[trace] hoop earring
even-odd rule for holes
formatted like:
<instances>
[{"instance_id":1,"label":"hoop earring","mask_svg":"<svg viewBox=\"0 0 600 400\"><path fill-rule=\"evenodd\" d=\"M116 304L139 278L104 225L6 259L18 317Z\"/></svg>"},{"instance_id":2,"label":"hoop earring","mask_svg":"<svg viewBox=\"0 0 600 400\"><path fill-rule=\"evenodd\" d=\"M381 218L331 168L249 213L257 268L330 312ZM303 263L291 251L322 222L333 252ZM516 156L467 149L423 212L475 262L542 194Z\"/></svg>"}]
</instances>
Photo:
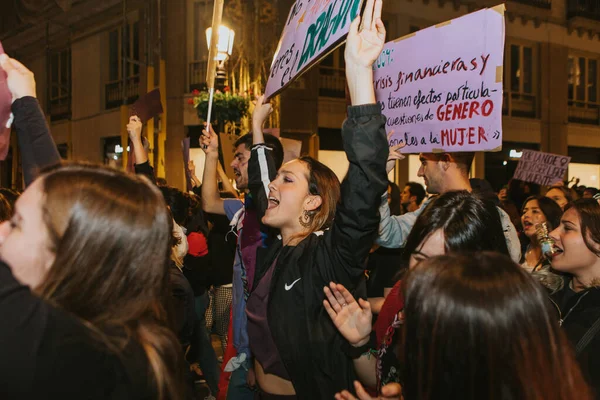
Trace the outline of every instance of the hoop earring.
<instances>
[{"instance_id":1,"label":"hoop earring","mask_svg":"<svg viewBox=\"0 0 600 400\"><path fill-rule=\"evenodd\" d=\"M306 210L304 210L302 214L299 218L299 221L302 227L306 228L310 228L311 225L314 217L313 213Z\"/></svg>"}]
</instances>

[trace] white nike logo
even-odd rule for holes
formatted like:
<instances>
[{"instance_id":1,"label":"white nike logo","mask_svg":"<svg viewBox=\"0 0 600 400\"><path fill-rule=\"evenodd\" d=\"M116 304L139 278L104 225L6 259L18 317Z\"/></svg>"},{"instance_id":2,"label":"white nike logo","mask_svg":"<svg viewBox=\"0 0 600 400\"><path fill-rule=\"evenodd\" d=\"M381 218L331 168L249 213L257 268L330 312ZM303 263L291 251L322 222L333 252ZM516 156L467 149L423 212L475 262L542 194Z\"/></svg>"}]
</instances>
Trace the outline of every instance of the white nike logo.
<instances>
[{"instance_id":1,"label":"white nike logo","mask_svg":"<svg viewBox=\"0 0 600 400\"><path fill-rule=\"evenodd\" d=\"M294 285L300 280L302 279L300 278L298 278L298 279L291 283L290 285L286 284L285 285L285 290L287 291L291 290Z\"/></svg>"}]
</instances>

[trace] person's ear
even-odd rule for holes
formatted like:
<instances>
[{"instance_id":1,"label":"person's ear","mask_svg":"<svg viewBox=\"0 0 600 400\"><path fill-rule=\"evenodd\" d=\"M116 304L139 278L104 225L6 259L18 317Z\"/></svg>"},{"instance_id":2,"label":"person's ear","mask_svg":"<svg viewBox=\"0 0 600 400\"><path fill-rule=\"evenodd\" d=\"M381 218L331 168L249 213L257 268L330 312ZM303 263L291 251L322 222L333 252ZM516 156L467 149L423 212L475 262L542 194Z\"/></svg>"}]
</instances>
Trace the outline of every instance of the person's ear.
<instances>
[{"instance_id":1,"label":"person's ear","mask_svg":"<svg viewBox=\"0 0 600 400\"><path fill-rule=\"evenodd\" d=\"M306 199L304 205L304 209L307 211L313 211L319 208L322 204L322 200L321 196L317 195L309 195Z\"/></svg>"}]
</instances>

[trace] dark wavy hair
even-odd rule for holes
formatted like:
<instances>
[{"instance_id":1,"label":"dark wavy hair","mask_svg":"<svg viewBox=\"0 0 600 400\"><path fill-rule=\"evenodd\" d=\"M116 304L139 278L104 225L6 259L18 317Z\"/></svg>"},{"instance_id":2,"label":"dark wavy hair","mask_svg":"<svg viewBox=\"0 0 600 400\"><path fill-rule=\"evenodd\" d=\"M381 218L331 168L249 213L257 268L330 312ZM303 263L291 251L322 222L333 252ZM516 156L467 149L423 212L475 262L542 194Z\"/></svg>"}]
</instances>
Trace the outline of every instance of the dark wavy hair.
<instances>
[{"instance_id":1,"label":"dark wavy hair","mask_svg":"<svg viewBox=\"0 0 600 400\"><path fill-rule=\"evenodd\" d=\"M467 191L455 191L445 193L432 199L418 218L407 239L402 259L407 262L423 241L436 231L441 229L444 233L445 247L446 252L455 251L494 251L504 254L509 254L498 210L492 202L482 200Z\"/></svg>"},{"instance_id":2,"label":"dark wavy hair","mask_svg":"<svg viewBox=\"0 0 600 400\"><path fill-rule=\"evenodd\" d=\"M527 203L533 200L537 201L539 206L547 221L548 231L550 231L558 227L560 223L560 220L563 214L563 211L559 205L555 201L550 198L543 196L529 196L523 203L521 211L521 215L523 214L523 210L527 205Z\"/></svg>"},{"instance_id":3,"label":"dark wavy hair","mask_svg":"<svg viewBox=\"0 0 600 400\"><path fill-rule=\"evenodd\" d=\"M407 274L402 284L405 297L403 340L400 350L404 368L403 396L405 400L431 400L452 399L475 400L538 400L593 399L575 358L570 344L556 321L555 314L550 308L546 292L507 256L488 252L479 252L470 254L438 256L425 260Z\"/></svg>"}]
</instances>

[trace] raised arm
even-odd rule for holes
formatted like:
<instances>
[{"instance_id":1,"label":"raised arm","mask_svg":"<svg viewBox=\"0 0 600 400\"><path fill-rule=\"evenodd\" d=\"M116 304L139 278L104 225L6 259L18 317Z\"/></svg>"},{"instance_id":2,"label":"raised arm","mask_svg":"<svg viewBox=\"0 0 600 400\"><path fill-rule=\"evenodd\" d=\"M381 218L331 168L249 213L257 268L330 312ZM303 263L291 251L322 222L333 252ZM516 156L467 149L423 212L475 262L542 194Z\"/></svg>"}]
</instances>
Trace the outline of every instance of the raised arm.
<instances>
[{"instance_id":1,"label":"raised arm","mask_svg":"<svg viewBox=\"0 0 600 400\"><path fill-rule=\"evenodd\" d=\"M46 167L60 163L60 156L49 129L47 122L36 98L36 87L34 74L19 62L3 54L0 58L0 66L6 71L8 87L13 96L12 112L14 116L14 122L21 154L25 185L28 186L35 178L38 171Z\"/></svg>"},{"instance_id":2,"label":"raised arm","mask_svg":"<svg viewBox=\"0 0 600 400\"><path fill-rule=\"evenodd\" d=\"M205 153L205 163L201 191L202 205L205 212L222 215L225 215L224 203L219 194L217 178L218 152L218 137L209 124L209 130L204 130L201 139L201 145Z\"/></svg>"},{"instance_id":3,"label":"raised arm","mask_svg":"<svg viewBox=\"0 0 600 400\"><path fill-rule=\"evenodd\" d=\"M269 192L268 185L275 177L277 173L277 168L271 153L272 149L265 144L264 135L262 130L265 122L273 110L271 103L264 103L264 96L258 96L252 116L252 122L253 128L252 132L253 136L253 145L251 153L251 157L248 164L248 187L257 210L259 219L263 216L268 204L268 198Z\"/></svg>"},{"instance_id":4,"label":"raised arm","mask_svg":"<svg viewBox=\"0 0 600 400\"><path fill-rule=\"evenodd\" d=\"M136 174L143 175L149 178L151 182L155 182L154 170L148 160L148 155L143 143L142 134L143 125L138 116L130 116L129 122L127 126L127 130L132 146L133 153L135 157L135 162L134 167Z\"/></svg>"},{"instance_id":5,"label":"raised arm","mask_svg":"<svg viewBox=\"0 0 600 400\"><path fill-rule=\"evenodd\" d=\"M352 105L348 110L348 116L342 128L342 138L349 164L348 172L341 186L341 202L338 206L331 232L326 235L327 246L332 249L333 270L321 271L326 279L337 281L351 287L364 270L365 262L376 235L379 222L378 208L381 200L381 196L387 189L386 161L389 153L384 126L385 120L375 99L372 65L381 52L385 38L385 29L381 20L382 0L369 0L365 8L363 28L359 32L360 18L353 21L347 41L345 54L347 79Z\"/></svg>"}]
</instances>

